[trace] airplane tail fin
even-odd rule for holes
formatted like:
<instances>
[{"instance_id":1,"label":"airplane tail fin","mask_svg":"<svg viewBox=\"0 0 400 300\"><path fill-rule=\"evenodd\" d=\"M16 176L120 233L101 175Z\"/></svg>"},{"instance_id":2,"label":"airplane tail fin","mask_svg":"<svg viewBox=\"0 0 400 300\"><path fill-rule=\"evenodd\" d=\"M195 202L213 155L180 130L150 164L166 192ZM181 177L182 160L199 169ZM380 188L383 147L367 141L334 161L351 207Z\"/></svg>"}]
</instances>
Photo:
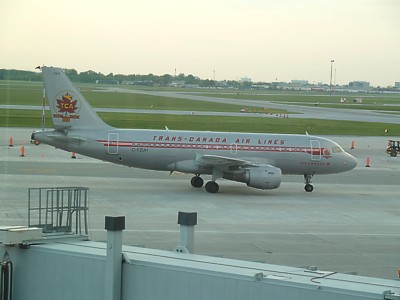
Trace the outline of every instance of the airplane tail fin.
<instances>
[{"instance_id":1,"label":"airplane tail fin","mask_svg":"<svg viewBox=\"0 0 400 300\"><path fill-rule=\"evenodd\" d=\"M55 130L81 129L89 129L94 128L109 127L96 113L81 93L72 83L60 68L48 67L43 66L42 69L43 76L46 95L51 112L52 119Z\"/></svg>"}]
</instances>

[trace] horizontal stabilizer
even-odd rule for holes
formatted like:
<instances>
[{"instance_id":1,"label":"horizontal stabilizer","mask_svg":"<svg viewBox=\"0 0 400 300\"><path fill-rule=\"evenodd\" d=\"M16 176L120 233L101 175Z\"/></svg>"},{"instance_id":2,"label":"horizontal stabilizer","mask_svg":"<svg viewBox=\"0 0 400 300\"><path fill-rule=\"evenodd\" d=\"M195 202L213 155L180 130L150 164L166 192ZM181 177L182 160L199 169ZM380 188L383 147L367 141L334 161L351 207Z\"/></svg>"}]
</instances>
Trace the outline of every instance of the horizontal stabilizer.
<instances>
[{"instance_id":1,"label":"horizontal stabilizer","mask_svg":"<svg viewBox=\"0 0 400 300\"><path fill-rule=\"evenodd\" d=\"M75 143L86 142L88 139L84 137L76 136L72 136L66 135L66 134L59 131L37 131L32 133L31 138L31 139L36 140L43 141L43 139L50 139L55 142L58 142L66 144L69 143Z\"/></svg>"}]
</instances>

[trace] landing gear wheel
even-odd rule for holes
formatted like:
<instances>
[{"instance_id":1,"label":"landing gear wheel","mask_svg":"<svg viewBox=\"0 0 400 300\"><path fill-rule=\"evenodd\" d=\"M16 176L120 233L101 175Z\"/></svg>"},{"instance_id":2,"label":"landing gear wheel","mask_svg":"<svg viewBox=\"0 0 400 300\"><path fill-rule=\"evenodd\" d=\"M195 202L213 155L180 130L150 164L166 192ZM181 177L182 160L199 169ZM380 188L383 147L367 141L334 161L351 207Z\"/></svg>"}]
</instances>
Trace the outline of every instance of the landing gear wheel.
<instances>
[{"instance_id":1,"label":"landing gear wheel","mask_svg":"<svg viewBox=\"0 0 400 300\"><path fill-rule=\"evenodd\" d=\"M311 180L314 175L304 175L305 186L304 188L306 192L312 192L314 188L312 184L311 185Z\"/></svg>"},{"instance_id":2,"label":"landing gear wheel","mask_svg":"<svg viewBox=\"0 0 400 300\"><path fill-rule=\"evenodd\" d=\"M196 188L201 188L203 186L204 182L204 180L199 176L196 176L192 177L191 181L191 185Z\"/></svg>"},{"instance_id":3,"label":"landing gear wheel","mask_svg":"<svg viewBox=\"0 0 400 300\"><path fill-rule=\"evenodd\" d=\"M313 185L309 184L306 184L304 188L306 192L312 192L314 188Z\"/></svg>"},{"instance_id":4,"label":"landing gear wheel","mask_svg":"<svg viewBox=\"0 0 400 300\"><path fill-rule=\"evenodd\" d=\"M206 183L205 188L207 192L212 193L217 193L219 189L219 185L214 181L210 181Z\"/></svg>"}]
</instances>

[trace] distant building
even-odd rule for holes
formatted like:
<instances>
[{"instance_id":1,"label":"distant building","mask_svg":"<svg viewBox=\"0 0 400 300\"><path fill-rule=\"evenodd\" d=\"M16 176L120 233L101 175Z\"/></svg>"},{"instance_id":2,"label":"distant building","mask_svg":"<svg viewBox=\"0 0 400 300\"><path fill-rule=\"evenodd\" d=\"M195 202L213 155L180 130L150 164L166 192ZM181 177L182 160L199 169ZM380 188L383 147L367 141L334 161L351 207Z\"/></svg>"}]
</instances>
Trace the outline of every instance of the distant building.
<instances>
[{"instance_id":1,"label":"distant building","mask_svg":"<svg viewBox=\"0 0 400 300\"><path fill-rule=\"evenodd\" d=\"M188 88L199 88L199 85L197 84L187 84L185 83L183 87Z\"/></svg>"},{"instance_id":2,"label":"distant building","mask_svg":"<svg viewBox=\"0 0 400 300\"><path fill-rule=\"evenodd\" d=\"M307 86L309 84L308 80L291 80L291 84L290 82L291 85L302 86Z\"/></svg>"},{"instance_id":3,"label":"distant building","mask_svg":"<svg viewBox=\"0 0 400 300\"><path fill-rule=\"evenodd\" d=\"M326 90L322 87L311 87L310 90L313 91L318 92L322 92Z\"/></svg>"},{"instance_id":4,"label":"distant building","mask_svg":"<svg viewBox=\"0 0 400 300\"><path fill-rule=\"evenodd\" d=\"M252 84L252 88L257 89L269 89L271 85L266 83L254 83L256 84Z\"/></svg>"},{"instance_id":5,"label":"distant building","mask_svg":"<svg viewBox=\"0 0 400 300\"><path fill-rule=\"evenodd\" d=\"M291 80L290 83L284 85L283 88L284 89L295 90L299 91L304 90L311 90L311 88L309 84L308 80Z\"/></svg>"},{"instance_id":6,"label":"distant building","mask_svg":"<svg viewBox=\"0 0 400 300\"><path fill-rule=\"evenodd\" d=\"M246 82L247 83L251 82L251 78L245 77L241 77L243 78L240 78L239 82L244 83Z\"/></svg>"},{"instance_id":7,"label":"distant building","mask_svg":"<svg viewBox=\"0 0 400 300\"><path fill-rule=\"evenodd\" d=\"M300 80L294 79L296 80L291 80L288 86L288 88L292 90L297 91L311 90L311 88L308 82L308 80Z\"/></svg>"},{"instance_id":8,"label":"distant building","mask_svg":"<svg viewBox=\"0 0 400 300\"><path fill-rule=\"evenodd\" d=\"M169 86L177 88L181 88L185 86L185 81L181 80L175 80L173 81L169 84L167 85Z\"/></svg>"},{"instance_id":9,"label":"distant building","mask_svg":"<svg viewBox=\"0 0 400 300\"><path fill-rule=\"evenodd\" d=\"M119 83L119 81L117 80L96 80L96 84L105 84L114 85L118 85Z\"/></svg>"},{"instance_id":10,"label":"distant building","mask_svg":"<svg viewBox=\"0 0 400 300\"><path fill-rule=\"evenodd\" d=\"M350 88L356 90L366 90L370 88L370 83L365 81L352 81L354 82L350 82L349 85Z\"/></svg>"},{"instance_id":11,"label":"distant building","mask_svg":"<svg viewBox=\"0 0 400 300\"><path fill-rule=\"evenodd\" d=\"M138 80L134 81L124 81L123 80L122 85L131 85L148 86L153 86L153 82L152 80L148 80L140 81L142 80Z\"/></svg>"}]
</instances>

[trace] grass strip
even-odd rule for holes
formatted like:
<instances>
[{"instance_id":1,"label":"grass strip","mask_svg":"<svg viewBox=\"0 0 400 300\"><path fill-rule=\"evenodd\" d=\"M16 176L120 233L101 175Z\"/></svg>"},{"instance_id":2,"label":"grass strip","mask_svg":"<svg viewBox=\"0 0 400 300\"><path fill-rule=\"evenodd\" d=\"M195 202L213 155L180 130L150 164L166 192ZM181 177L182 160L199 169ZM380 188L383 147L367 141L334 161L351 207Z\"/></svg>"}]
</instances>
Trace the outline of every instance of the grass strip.
<instances>
[{"instance_id":1,"label":"grass strip","mask_svg":"<svg viewBox=\"0 0 400 300\"><path fill-rule=\"evenodd\" d=\"M306 132L317 135L340 135L363 136L385 136L385 130L386 128L391 136L400 136L400 125L380 123L326 120L291 118L265 117L222 117L191 115L138 114L122 113L99 113L104 121L110 125L119 128L165 129L165 125L171 130L217 131L238 132L274 133L295 134L303 134ZM41 128L41 111L0 109L0 126L5 127L24 127ZM46 127L51 129L52 123L50 116L50 112L46 112Z\"/></svg>"}]
</instances>

